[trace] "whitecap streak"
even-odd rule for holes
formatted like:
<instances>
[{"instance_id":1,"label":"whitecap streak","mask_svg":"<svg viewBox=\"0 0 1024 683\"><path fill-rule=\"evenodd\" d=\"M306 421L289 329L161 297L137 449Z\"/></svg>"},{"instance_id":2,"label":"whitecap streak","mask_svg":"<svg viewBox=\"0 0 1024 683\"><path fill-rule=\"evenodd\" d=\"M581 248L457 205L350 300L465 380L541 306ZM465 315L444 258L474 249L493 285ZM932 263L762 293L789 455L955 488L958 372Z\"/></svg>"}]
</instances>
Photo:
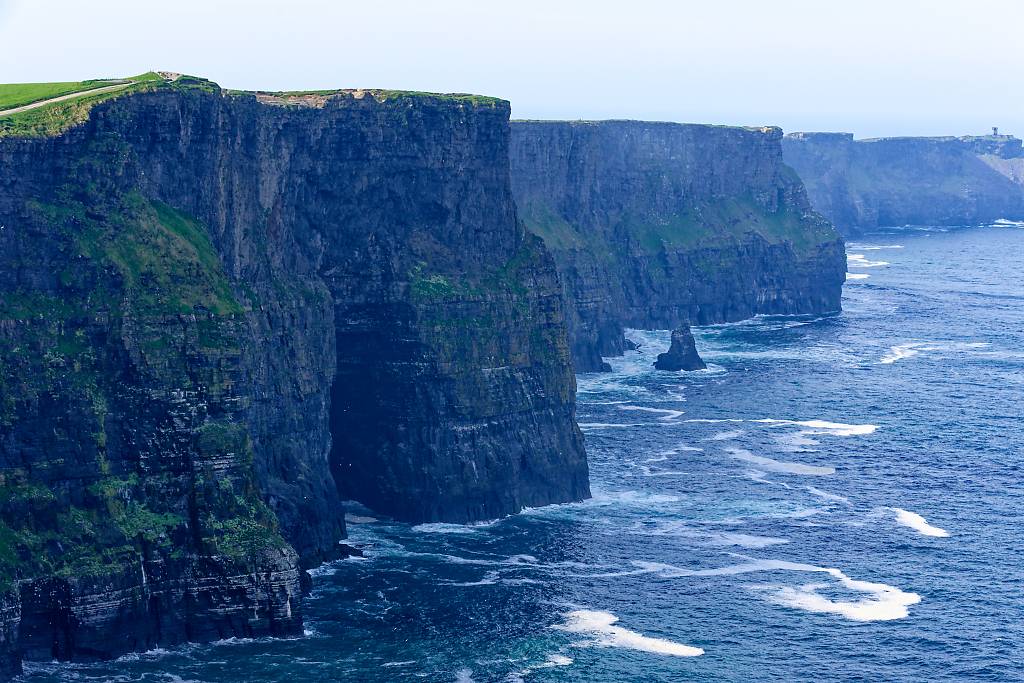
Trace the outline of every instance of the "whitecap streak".
<instances>
[{"instance_id":1,"label":"whitecap streak","mask_svg":"<svg viewBox=\"0 0 1024 683\"><path fill-rule=\"evenodd\" d=\"M805 489L813 495L825 500L841 503L848 506L852 506L851 501L846 497L836 494L830 493L813 486L806 486Z\"/></svg>"},{"instance_id":2,"label":"whitecap streak","mask_svg":"<svg viewBox=\"0 0 1024 683\"><path fill-rule=\"evenodd\" d=\"M771 424L793 425L806 427L813 431L805 431L800 433L806 435L813 434L843 436L859 436L871 434L877 430L877 425L865 424L850 424L831 422L823 420L791 420L767 418L752 420L752 422Z\"/></svg>"},{"instance_id":3,"label":"whitecap streak","mask_svg":"<svg viewBox=\"0 0 1024 683\"><path fill-rule=\"evenodd\" d=\"M889 509L896 513L896 520L899 524L910 528L925 536L936 537L948 537L950 534L944 529L935 526L927 522L924 517L916 513L903 509L894 507Z\"/></svg>"},{"instance_id":4,"label":"whitecap streak","mask_svg":"<svg viewBox=\"0 0 1024 683\"><path fill-rule=\"evenodd\" d=\"M426 523L412 526L411 530L415 532L425 533L448 534L471 534L476 533L481 529L492 526L500 520L485 520L464 524L442 523Z\"/></svg>"},{"instance_id":5,"label":"whitecap streak","mask_svg":"<svg viewBox=\"0 0 1024 683\"><path fill-rule=\"evenodd\" d=\"M725 451L735 459L754 464L768 471L784 473L817 476L822 476L834 474L836 468L828 466L813 466L800 463L779 461L756 455L744 449L734 448L729 448Z\"/></svg>"},{"instance_id":6,"label":"whitecap streak","mask_svg":"<svg viewBox=\"0 0 1024 683\"><path fill-rule=\"evenodd\" d=\"M781 571L820 573L827 574L844 588L855 593L864 594L859 599L849 600L832 599L818 593L826 584L808 584L796 587L773 585L755 585L752 589L766 594L771 601L786 606L813 612L833 614L850 620L862 622L892 620L908 617L908 606L921 602L920 595L886 584L853 579L839 569L779 560L754 560L745 563L704 570L691 570L658 563L632 562L638 567L663 578L703 576L732 576L758 572Z\"/></svg>"},{"instance_id":7,"label":"whitecap streak","mask_svg":"<svg viewBox=\"0 0 1024 683\"><path fill-rule=\"evenodd\" d=\"M848 267L866 268L886 266L890 264L885 261L871 261L865 258L864 254L847 254L848 263Z\"/></svg>"},{"instance_id":8,"label":"whitecap streak","mask_svg":"<svg viewBox=\"0 0 1024 683\"><path fill-rule=\"evenodd\" d=\"M677 410L665 409L631 405L620 405L618 409L626 411L639 411L660 414L659 420L668 421L673 420L683 415L685 411Z\"/></svg>"},{"instance_id":9,"label":"whitecap streak","mask_svg":"<svg viewBox=\"0 0 1024 683\"><path fill-rule=\"evenodd\" d=\"M913 357L924 351L956 352L963 353L972 351L990 346L989 342L969 342L965 343L951 342L909 342L903 344L892 346L889 351L879 362L883 364L892 364L899 360Z\"/></svg>"},{"instance_id":10,"label":"whitecap streak","mask_svg":"<svg viewBox=\"0 0 1024 683\"><path fill-rule=\"evenodd\" d=\"M645 426L639 423L630 423L626 424L620 423L578 423L579 428L584 431L591 430L617 428L627 428Z\"/></svg>"},{"instance_id":11,"label":"whitecap streak","mask_svg":"<svg viewBox=\"0 0 1024 683\"><path fill-rule=\"evenodd\" d=\"M765 418L747 420L735 418L727 419L707 419L695 418L684 421L690 423L740 423L745 422L775 425L792 425L805 427L812 431L802 431L801 434L808 435L859 436L871 434L878 429L877 425L865 424L850 424L826 421L818 419L808 420L797 420ZM704 440L727 440L743 435L742 431L722 432Z\"/></svg>"},{"instance_id":12,"label":"whitecap streak","mask_svg":"<svg viewBox=\"0 0 1024 683\"><path fill-rule=\"evenodd\" d=\"M854 273L846 272L846 281L855 281L866 280L870 278L870 275L867 273Z\"/></svg>"},{"instance_id":13,"label":"whitecap streak","mask_svg":"<svg viewBox=\"0 0 1024 683\"><path fill-rule=\"evenodd\" d=\"M880 361L881 364L892 364L900 360L910 358L919 354L921 350L925 350L922 343L908 343L890 347L890 352L884 356Z\"/></svg>"},{"instance_id":14,"label":"whitecap streak","mask_svg":"<svg viewBox=\"0 0 1024 683\"><path fill-rule=\"evenodd\" d=\"M690 657L704 655L703 649L663 639L646 636L634 631L615 625L620 619L610 612L589 610L575 610L566 614L565 622L552 627L566 632L590 636L590 640L577 644L584 646L617 647L671 656Z\"/></svg>"}]
</instances>

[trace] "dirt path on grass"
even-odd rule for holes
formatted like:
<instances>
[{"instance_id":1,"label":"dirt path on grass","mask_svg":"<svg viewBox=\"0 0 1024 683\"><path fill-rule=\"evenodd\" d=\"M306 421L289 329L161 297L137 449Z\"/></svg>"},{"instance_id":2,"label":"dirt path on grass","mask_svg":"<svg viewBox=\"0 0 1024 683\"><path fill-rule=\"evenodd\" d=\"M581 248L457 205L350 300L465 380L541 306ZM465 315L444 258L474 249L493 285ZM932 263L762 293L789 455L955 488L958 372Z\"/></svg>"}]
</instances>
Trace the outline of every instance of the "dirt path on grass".
<instances>
[{"instance_id":1,"label":"dirt path on grass","mask_svg":"<svg viewBox=\"0 0 1024 683\"><path fill-rule=\"evenodd\" d=\"M133 83L129 81L112 85L100 87L68 94L4 110L0 110L0 117L11 115L41 107L51 104L90 95L113 91L125 88Z\"/></svg>"}]
</instances>

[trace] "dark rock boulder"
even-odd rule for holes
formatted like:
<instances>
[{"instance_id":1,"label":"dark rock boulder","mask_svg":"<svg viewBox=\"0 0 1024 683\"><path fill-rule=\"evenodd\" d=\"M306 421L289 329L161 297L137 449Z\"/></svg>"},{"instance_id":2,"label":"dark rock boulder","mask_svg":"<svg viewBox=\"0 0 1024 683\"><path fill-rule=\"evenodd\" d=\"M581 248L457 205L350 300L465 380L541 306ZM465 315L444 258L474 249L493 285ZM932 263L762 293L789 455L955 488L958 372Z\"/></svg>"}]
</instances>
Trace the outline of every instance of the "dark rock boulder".
<instances>
[{"instance_id":1,"label":"dark rock boulder","mask_svg":"<svg viewBox=\"0 0 1024 683\"><path fill-rule=\"evenodd\" d=\"M667 352L659 354L654 364L655 369L667 371L676 371L685 370L689 371L705 369L706 365L700 357L696 349L694 338L688 325L673 331L671 335L671 345Z\"/></svg>"}]
</instances>

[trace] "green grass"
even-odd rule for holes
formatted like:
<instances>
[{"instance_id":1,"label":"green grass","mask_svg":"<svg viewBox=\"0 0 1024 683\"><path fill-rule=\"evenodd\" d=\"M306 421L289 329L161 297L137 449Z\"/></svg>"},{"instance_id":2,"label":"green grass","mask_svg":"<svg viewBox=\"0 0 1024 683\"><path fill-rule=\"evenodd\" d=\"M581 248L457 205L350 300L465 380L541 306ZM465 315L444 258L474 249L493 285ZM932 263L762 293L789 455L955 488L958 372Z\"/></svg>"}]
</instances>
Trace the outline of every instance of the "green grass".
<instances>
[{"instance_id":1,"label":"green grass","mask_svg":"<svg viewBox=\"0 0 1024 683\"><path fill-rule=\"evenodd\" d=\"M87 120L90 112L97 104L128 95L165 89L178 91L195 90L206 92L219 92L219 86L208 80L192 76L182 76L171 83L153 71L119 81L97 80L74 83L53 83L0 85L0 102L6 97L7 106L0 105L0 109L11 108L72 92L82 92L122 82L127 83L126 87L94 94L85 94L79 97L0 117L0 137L45 137L59 135L70 128Z\"/></svg>"},{"instance_id":2,"label":"green grass","mask_svg":"<svg viewBox=\"0 0 1024 683\"><path fill-rule=\"evenodd\" d=\"M118 83L118 81L94 81L46 83L0 84L0 110L13 108L56 97L106 86Z\"/></svg>"},{"instance_id":3,"label":"green grass","mask_svg":"<svg viewBox=\"0 0 1024 683\"><path fill-rule=\"evenodd\" d=\"M451 102L493 108L504 102L502 99L488 96L460 93L433 93L418 91L396 90L368 90L378 101L385 101L389 99L406 98L415 98L432 99L444 102Z\"/></svg>"},{"instance_id":4,"label":"green grass","mask_svg":"<svg viewBox=\"0 0 1024 683\"><path fill-rule=\"evenodd\" d=\"M803 216L785 207L772 213L749 196L728 198L685 209L668 216L628 216L620 223L623 229L643 251L657 253L663 250L687 250L738 242L754 232L769 243L789 242L796 251L812 250L822 243L835 240L837 235L828 223ZM550 207L538 204L527 204L520 207L520 214L528 230L541 237L548 248L554 251L586 250L601 259L615 259L609 245L600 237L582 230L567 221Z\"/></svg>"},{"instance_id":5,"label":"green grass","mask_svg":"<svg viewBox=\"0 0 1024 683\"><path fill-rule=\"evenodd\" d=\"M661 249L690 249L738 241L753 233L770 243L788 242L797 250L812 249L821 243L835 239L835 233L827 223L810 220L785 207L773 213L749 197L732 197L720 201L693 208L656 221L646 219L625 221L629 232L645 250L655 252Z\"/></svg>"},{"instance_id":6,"label":"green grass","mask_svg":"<svg viewBox=\"0 0 1024 683\"><path fill-rule=\"evenodd\" d=\"M106 220L92 220L87 212L73 215L85 227L75 235L81 252L95 263L109 264L120 274L123 294L127 294L140 312L152 314L192 313L199 307L218 315L242 313L242 309L235 299L219 258L204 228L193 219L160 202L149 202L137 196L130 197L122 213L113 214Z\"/></svg>"},{"instance_id":7,"label":"green grass","mask_svg":"<svg viewBox=\"0 0 1024 683\"><path fill-rule=\"evenodd\" d=\"M258 91L263 94L284 98L310 96L327 96L360 92L368 94L379 102L384 102L388 100L406 98L432 100L443 102L454 103L493 108L500 105L504 100L494 97L462 93L435 93L420 91L377 89L329 89L325 90L287 91ZM230 91L234 94L253 94L243 91Z\"/></svg>"}]
</instances>

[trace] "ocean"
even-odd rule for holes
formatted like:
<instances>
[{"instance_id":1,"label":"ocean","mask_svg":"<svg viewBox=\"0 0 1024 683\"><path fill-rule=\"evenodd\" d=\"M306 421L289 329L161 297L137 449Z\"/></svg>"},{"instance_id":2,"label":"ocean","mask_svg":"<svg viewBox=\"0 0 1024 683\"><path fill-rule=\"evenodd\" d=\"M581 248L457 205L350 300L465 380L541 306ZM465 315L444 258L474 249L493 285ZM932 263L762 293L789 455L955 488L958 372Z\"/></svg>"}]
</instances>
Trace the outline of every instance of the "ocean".
<instances>
[{"instance_id":1,"label":"ocean","mask_svg":"<svg viewBox=\"0 0 1024 683\"><path fill-rule=\"evenodd\" d=\"M111 663L74 665L29 663L25 681L460 681L576 681L589 683L651 681L1024 681L1024 229L1014 226L955 229L892 229L849 243L843 314L827 317L770 317L694 330L707 371L659 373L650 364L668 345L669 331L630 331L641 350L610 360L614 372L578 376L578 418L587 440L594 497L586 502L533 509L495 522L464 526L395 524L355 507L349 514L350 541L366 555L320 567L306 608L307 636L288 640L235 640L131 655Z\"/></svg>"}]
</instances>

